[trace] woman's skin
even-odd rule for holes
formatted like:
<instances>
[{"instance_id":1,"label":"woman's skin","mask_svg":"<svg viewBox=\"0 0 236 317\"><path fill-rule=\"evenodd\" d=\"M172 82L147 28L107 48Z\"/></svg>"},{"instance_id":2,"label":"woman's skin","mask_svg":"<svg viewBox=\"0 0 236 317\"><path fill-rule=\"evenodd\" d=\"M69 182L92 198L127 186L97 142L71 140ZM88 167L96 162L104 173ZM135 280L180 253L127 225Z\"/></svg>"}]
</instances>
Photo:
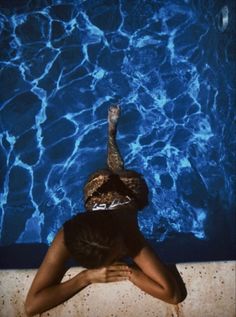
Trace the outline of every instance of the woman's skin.
<instances>
[{"instance_id":1,"label":"woman's skin","mask_svg":"<svg viewBox=\"0 0 236 317\"><path fill-rule=\"evenodd\" d=\"M131 267L124 263L118 262L124 255L124 251L126 248L121 241L114 247L114 251L107 262L103 267L96 269L86 269L65 282L61 281L67 270L66 264L71 256L64 243L64 233L62 229L58 232L43 261L34 279L26 299L25 305L25 309L28 316L32 316L50 309L62 303L70 298L87 286L94 283L98 283L119 282L128 280L147 293L159 299L171 304L176 304L184 300L186 296L186 290L183 282L176 268L171 269L161 261L148 244L138 229L137 218L137 210L120 212L112 210L111 213L116 213L117 221L126 226L128 231L129 243L136 246L140 246L138 254L132 258L135 265ZM114 106L109 109L108 119L109 125L108 158L108 166L113 171L122 170L124 165L117 146L115 138L117 121L120 114L120 107Z\"/></svg>"},{"instance_id":2,"label":"woman's skin","mask_svg":"<svg viewBox=\"0 0 236 317\"><path fill-rule=\"evenodd\" d=\"M96 269L86 269L79 273L69 280L65 282L61 281L67 270L66 263L71 257L64 243L64 233L62 228L56 236L45 257L34 279L26 299L25 305L25 309L27 316L32 316L46 311L62 303L70 298L87 286L94 283L103 283L127 281L128 280L147 293L159 299L171 304L177 304L186 298L186 290L177 269L175 273L164 264L160 260L150 247L147 242L144 242L142 249L133 259L136 266L131 267L124 263L116 262L116 259L120 257L117 253L119 248L112 254L109 260L103 267Z\"/></svg>"}]
</instances>

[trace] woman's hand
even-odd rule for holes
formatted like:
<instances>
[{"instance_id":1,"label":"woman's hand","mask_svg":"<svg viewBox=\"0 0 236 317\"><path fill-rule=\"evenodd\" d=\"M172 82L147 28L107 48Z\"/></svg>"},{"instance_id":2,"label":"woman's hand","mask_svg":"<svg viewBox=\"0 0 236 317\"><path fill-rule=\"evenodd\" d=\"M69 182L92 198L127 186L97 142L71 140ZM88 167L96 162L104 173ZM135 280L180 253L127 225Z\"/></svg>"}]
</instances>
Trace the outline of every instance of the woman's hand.
<instances>
[{"instance_id":1,"label":"woman's hand","mask_svg":"<svg viewBox=\"0 0 236 317\"><path fill-rule=\"evenodd\" d=\"M140 277L141 274L142 276L142 271L135 265L131 265L133 266L129 268L130 270L130 276L129 280L134 284L136 284L136 279L137 281Z\"/></svg>"},{"instance_id":2,"label":"woman's hand","mask_svg":"<svg viewBox=\"0 0 236 317\"><path fill-rule=\"evenodd\" d=\"M103 267L96 269L90 269L86 270L86 279L87 277L89 283L104 283L121 281L128 280L130 279L131 271L131 269L124 263L117 262L109 266Z\"/></svg>"}]
</instances>

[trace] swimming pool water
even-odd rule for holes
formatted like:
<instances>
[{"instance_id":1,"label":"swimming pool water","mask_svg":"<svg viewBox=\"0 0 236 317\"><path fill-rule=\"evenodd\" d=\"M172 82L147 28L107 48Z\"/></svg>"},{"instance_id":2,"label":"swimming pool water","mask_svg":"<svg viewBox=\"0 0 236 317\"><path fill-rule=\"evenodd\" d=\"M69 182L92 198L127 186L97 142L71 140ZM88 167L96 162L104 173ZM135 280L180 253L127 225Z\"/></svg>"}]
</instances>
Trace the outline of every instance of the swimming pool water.
<instances>
[{"instance_id":1,"label":"swimming pool water","mask_svg":"<svg viewBox=\"0 0 236 317\"><path fill-rule=\"evenodd\" d=\"M118 102L122 108L122 115L119 125L118 142L127 167L141 172L147 181L150 191L150 204L139 216L139 222L142 232L165 257L174 261L233 258L235 237L235 124L235 65L236 53L234 41L235 7L230 1L192 1L185 0L165 1L129 1L121 0L69 1L0 1L0 86L0 161L0 202L1 246L4 251L33 244L36 249L49 244L62 224L73 215L84 210L82 187L89 174L105 165L106 159L107 125L107 109L110 104Z\"/></svg>"}]
</instances>

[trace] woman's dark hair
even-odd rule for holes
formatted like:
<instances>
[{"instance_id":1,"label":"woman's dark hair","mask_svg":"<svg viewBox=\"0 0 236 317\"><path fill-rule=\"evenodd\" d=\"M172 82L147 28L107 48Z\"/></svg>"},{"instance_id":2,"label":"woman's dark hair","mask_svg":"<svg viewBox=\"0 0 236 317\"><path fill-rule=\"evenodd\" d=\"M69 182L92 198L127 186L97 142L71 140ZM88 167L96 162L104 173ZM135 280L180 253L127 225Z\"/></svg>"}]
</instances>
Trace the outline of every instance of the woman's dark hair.
<instances>
[{"instance_id":1,"label":"woman's dark hair","mask_svg":"<svg viewBox=\"0 0 236 317\"><path fill-rule=\"evenodd\" d=\"M64 223L64 243L74 259L78 261L81 266L88 268L96 268L104 265L111 255L119 241L123 241L121 235L116 228L113 217L106 212L89 213L81 213Z\"/></svg>"}]
</instances>

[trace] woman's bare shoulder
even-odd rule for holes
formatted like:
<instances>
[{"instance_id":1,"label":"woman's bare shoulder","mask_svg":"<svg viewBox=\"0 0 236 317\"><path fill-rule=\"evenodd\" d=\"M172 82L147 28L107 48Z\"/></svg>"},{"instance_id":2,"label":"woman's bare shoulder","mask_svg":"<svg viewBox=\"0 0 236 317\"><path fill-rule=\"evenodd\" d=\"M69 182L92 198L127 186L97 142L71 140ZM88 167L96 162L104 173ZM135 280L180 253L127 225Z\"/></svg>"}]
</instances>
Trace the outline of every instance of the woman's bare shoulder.
<instances>
[{"instance_id":1,"label":"woman's bare shoulder","mask_svg":"<svg viewBox=\"0 0 236 317\"><path fill-rule=\"evenodd\" d=\"M71 256L68 250L65 245L64 240L64 232L63 228L61 228L56 235L50 247L49 248L45 258L46 263L47 262L64 262L68 260Z\"/></svg>"},{"instance_id":2,"label":"woman's bare shoulder","mask_svg":"<svg viewBox=\"0 0 236 317\"><path fill-rule=\"evenodd\" d=\"M64 233L62 228L56 235L44 258L43 262L39 268L33 281L27 297L28 298L35 295L38 292L48 287L60 282L64 275L67 270L66 262L71 257L64 243Z\"/></svg>"}]
</instances>

